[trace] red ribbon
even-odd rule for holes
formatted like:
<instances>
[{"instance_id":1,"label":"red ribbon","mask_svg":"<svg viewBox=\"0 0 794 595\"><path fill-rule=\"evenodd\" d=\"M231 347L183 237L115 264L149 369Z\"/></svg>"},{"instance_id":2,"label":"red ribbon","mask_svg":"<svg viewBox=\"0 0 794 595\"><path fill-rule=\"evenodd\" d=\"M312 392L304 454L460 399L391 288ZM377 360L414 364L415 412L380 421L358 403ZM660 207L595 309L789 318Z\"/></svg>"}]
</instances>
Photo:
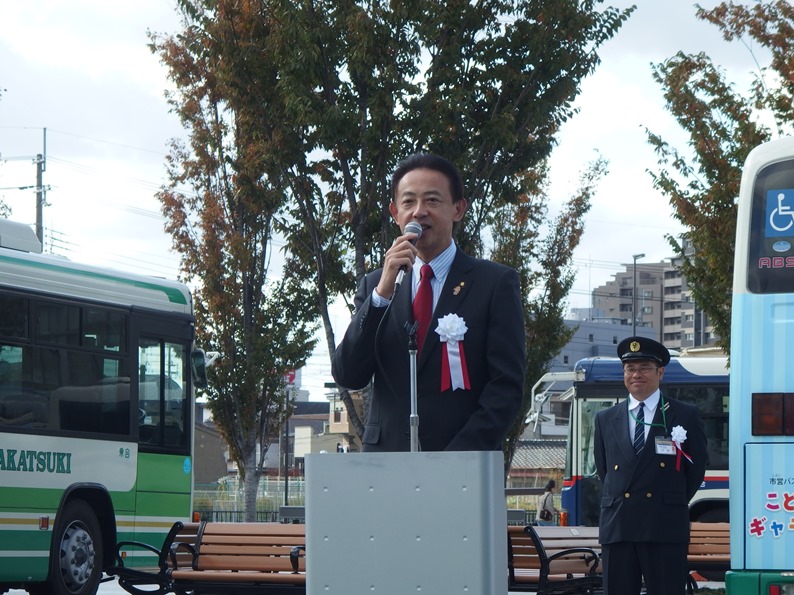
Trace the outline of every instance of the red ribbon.
<instances>
[{"instance_id":1,"label":"red ribbon","mask_svg":"<svg viewBox=\"0 0 794 595\"><path fill-rule=\"evenodd\" d=\"M682 453L690 463L694 463L693 462L692 458L679 447L677 442L675 444L677 453L676 462L676 471L680 471L680 462Z\"/></svg>"},{"instance_id":2,"label":"red ribbon","mask_svg":"<svg viewBox=\"0 0 794 595\"><path fill-rule=\"evenodd\" d=\"M448 351L446 342L442 342L441 382L441 392L448 390L452 387L451 374ZM463 344L463 340L457 343L460 357L460 366L462 374L463 386L466 390L470 390L470 384Z\"/></svg>"}]
</instances>

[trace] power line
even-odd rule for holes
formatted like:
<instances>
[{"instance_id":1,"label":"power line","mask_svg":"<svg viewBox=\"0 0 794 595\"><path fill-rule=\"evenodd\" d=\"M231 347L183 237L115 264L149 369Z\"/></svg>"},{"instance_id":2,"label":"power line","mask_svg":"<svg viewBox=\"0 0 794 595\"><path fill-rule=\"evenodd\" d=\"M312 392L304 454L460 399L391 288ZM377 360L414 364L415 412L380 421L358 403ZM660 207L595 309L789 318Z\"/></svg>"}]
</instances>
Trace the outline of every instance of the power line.
<instances>
[{"instance_id":1,"label":"power line","mask_svg":"<svg viewBox=\"0 0 794 595\"><path fill-rule=\"evenodd\" d=\"M48 128L48 131L83 140L89 140L89 141L138 151L150 153L162 156L166 156L166 153L148 148L139 147L122 143L89 137L56 129Z\"/></svg>"}]
</instances>

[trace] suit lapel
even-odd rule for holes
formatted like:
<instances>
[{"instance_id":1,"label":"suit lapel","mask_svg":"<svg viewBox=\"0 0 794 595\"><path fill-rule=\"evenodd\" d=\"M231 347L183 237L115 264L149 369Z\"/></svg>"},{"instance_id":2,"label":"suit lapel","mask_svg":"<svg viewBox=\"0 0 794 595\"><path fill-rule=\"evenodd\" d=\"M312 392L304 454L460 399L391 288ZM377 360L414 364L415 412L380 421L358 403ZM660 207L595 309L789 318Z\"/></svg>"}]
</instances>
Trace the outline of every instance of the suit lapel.
<instances>
[{"instance_id":1,"label":"suit lapel","mask_svg":"<svg viewBox=\"0 0 794 595\"><path fill-rule=\"evenodd\" d=\"M628 399L624 404L616 408L615 415L610 419L615 443L617 444L623 456L628 458L636 456L634 452L633 445L629 437L628 428L629 428L628 419Z\"/></svg>"},{"instance_id":2,"label":"suit lapel","mask_svg":"<svg viewBox=\"0 0 794 595\"><path fill-rule=\"evenodd\" d=\"M396 295L391 306L390 318L389 322L390 328L390 332L395 334L407 343L407 334L405 330L405 324L413 321L412 304L412 280L410 274L406 274L401 286ZM402 341L397 344L404 344Z\"/></svg>"}]
</instances>

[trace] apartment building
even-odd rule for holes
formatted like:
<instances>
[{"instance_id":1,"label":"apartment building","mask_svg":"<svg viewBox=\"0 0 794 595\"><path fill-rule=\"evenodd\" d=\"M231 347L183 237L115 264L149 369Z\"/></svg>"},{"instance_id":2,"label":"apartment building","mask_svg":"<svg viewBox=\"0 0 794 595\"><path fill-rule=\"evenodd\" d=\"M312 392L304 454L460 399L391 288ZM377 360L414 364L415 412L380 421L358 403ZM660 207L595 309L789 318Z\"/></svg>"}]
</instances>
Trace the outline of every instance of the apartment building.
<instances>
[{"instance_id":1,"label":"apartment building","mask_svg":"<svg viewBox=\"0 0 794 595\"><path fill-rule=\"evenodd\" d=\"M681 350L687 348L714 345L718 337L704 312L697 305L693 298L692 289L680 272L680 258L674 258L658 263L636 263L636 313L634 307L635 272L633 263L625 265L625 270L615 273L609 282L593 290L591 298L592 308L574 309L574 319L624 325L632 328L635 323L640 335L639 329L652 330L651 336L671 349Z\"/></svg>"}]
</instances>

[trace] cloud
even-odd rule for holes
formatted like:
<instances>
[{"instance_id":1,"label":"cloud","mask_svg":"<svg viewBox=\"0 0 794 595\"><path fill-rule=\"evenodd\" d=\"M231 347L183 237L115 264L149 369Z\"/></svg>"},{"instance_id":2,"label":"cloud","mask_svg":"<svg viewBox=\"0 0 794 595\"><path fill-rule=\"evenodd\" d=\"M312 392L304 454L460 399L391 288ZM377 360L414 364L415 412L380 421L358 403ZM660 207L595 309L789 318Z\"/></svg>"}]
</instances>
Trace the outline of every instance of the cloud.
<instances>
[{"instance_id":1,"label":"cloud","mask_svg":"<svg viewBox=\"0 0 794 595\"><path fill-rule=\"evenodd\" d=\"M679 235L684 230L674 218L667 198L654 189L648 170L659 171L658 159L647 140L646 128L682 150L686 150L688 138L665 108L663 90L652 78L651 64L658 64L674 56L679 50L688 53L704 52L726 71L729 80L735 81L739 90L747 88L756 66L749 48L740 43L725 43L718 28L695 18L695 7L685 2L636 1L638 8L613 39L607 42L599 53L602 60L595 73L583 81L581 94L574 105L581 111L563 126L559 136L559 143L551 160L551 192L557 205L575 190L580 172L597 151L609 161L609 174L602 180L594 197L581 243L574 256L581 269L570 302L573 307L587 307L590 289L603 283L630 262L632 254L645 253L647 262L658 262L673 255L665 235ZM635 3L623 0L606 4L625 8ZM715 6L718 1L701 2L706 9ZM596 268L588 265L592 260L599 263Z\"/></svg>"}]
</instances>

